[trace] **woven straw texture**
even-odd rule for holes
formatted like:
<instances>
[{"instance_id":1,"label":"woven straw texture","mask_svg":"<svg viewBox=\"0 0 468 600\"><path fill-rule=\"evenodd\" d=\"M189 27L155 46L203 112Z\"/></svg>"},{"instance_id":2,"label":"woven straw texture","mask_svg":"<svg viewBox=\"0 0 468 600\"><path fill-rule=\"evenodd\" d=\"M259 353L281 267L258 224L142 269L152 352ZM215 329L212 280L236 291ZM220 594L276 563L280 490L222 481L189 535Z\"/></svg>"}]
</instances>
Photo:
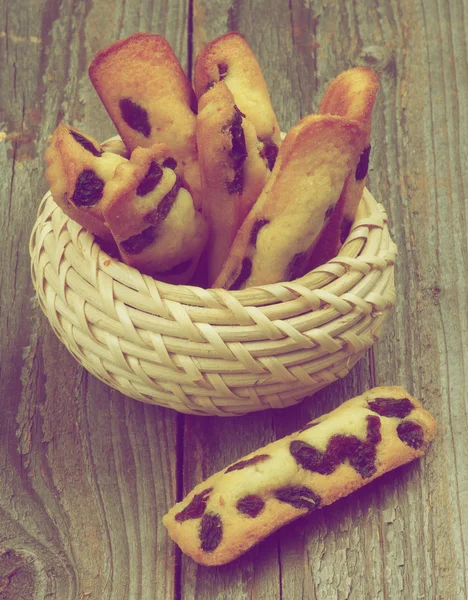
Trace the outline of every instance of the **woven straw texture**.
<instances>
[{"instance_id":1,"label":"woven straw texture","mask_svg":"<svg viewBox=\"0 0 468 600\"><path fill-rule=\"evenodd\" d=\"M356 220L345 244L337 257L298 280L234 292L190 286L175 286L159 282L109 257L99 246L92 235L65 215L48 193L43 199L31 238L32 277L40 305L57 335L72 354L88 371L110 386L135 399L192 414L230 416L271 408L281 408L294 404L346 374L378 338L388 309L394 304L394 266L396 248L389 235L385 211L366 190L361 201Z\"/></svg>"}]
</instances>

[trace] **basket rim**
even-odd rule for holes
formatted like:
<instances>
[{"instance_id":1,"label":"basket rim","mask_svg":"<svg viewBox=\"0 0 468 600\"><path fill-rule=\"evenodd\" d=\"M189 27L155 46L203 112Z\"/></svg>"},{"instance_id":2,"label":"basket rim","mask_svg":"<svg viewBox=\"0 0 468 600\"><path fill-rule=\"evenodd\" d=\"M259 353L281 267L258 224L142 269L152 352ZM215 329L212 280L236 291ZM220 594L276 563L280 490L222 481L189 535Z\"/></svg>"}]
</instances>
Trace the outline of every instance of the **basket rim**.
<instances>
[{"instance_id":1,"label":"basket rim","mask_svg":"<svg viewBox=\"0 0 468 600\"><path fill-rule=\"evenodd\" d=\"M243 306L256 306L262 309L294 299L294 293L320 289L333 283L349 272L346 267L353 267L354 258L365 259L372 263L372 256L378 257L379 253L367 252L365 257L360 249L349 256L347 249L352 241L367 238L369 228L375 227L381 229L387 224L388 218L383 206L377 201L365 187L356 218L344 243L337 256L293 281L254 286L241 290L225 290L221 288L205 288L188 284L173 284L161 281L147 275L111 256L102 248L94 235L85 228L68 217L55 202L50 189L44 195L38 207L37 216L30 238L29 249L30 257L33 258L36 247L42 244L42 240L38 243L36 239L36 233L41 224L45 222L54 211L59 211L67 223L71 226L72 242L83 247L92 247L100 268L105 266L107 274L115 281L138 294L140 286L139 282L144 282L146 288L153 287L156 282L160 294L166 299L177 299L177 302L204 309L215 308L226 308L228 298L233 298ZM395 261L397 250L395 243L391 239L386 254L386 260L391 263ZM282 298L282 294L278 295L278 285L293 292L292 298ZM187 291L199 301L189 301L181 299L181 290Z\"/></svg>"}]
</instances>

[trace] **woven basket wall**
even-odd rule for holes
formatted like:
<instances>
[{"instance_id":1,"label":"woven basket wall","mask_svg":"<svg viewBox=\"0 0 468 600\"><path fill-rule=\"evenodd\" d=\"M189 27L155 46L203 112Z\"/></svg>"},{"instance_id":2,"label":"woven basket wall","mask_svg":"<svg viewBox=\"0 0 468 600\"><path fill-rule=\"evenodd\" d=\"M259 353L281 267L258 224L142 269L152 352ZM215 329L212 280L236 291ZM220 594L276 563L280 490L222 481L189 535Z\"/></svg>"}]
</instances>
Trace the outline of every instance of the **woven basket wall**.
<instances>
[{"instance_id":1,"label":"woven basket wall","mask_svg":"<svg viewBox=\"0 0 468 600\"><path fill-rule=\"evenodd\" d=\"M172 408L183 413L230 416L271 408L281 408L294 404L346 374L378 338L386 314L395 301L393 276L396 248L389 235L385 211L366 190L361 201L356 221L338 257L296 281L233 292L161 283L109 257L98 245L91 234L67 217L48 194L43 199L31 238L32 277L41 307L57 335L72 354L88 371L110 386L135 399Z\"/></svg>"}]
</instances>

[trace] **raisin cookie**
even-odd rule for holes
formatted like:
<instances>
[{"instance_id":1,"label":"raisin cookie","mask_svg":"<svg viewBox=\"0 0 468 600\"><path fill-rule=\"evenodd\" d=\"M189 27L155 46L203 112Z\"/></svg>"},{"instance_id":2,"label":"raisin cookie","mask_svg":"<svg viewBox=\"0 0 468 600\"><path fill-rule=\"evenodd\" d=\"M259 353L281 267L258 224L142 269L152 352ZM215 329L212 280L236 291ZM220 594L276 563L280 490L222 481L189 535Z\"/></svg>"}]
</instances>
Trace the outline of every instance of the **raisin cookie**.
<instances>
[{"instance_id":1,"label":"raisin cookie","mask_svg":"<svg viewBox=\"0 0 468 600\"><path fill-rule=\"evenodd\" d=\"M272 171L280 143L280 129L272 107L266 83L259 65L252 51L243 36L235 32L230 32L217 38L206 45L197 56L194 71L194 87L198 100L215 82L223 81L232 93L236 104L240 110L254 126L257 136L262 144L261 152L268 166Z\"/></svg>"},{"instance_id":2,"label":"raisin cookie","mask_svg":"<svg viewBox=\"0 0 468 600\"><path fill-rule=\"evenodd\" d=\"M195 133L195 114L192 108L196 103L191 86L169 43L162 36L143 33L136 33L127 38L116 42L96 55L89 68L89 75L98 94L124 142L131 152L137 147L149 147L157 143L164 143L171 147L185 182L198 206L201 201L200 194L200 179L198 166Z\"/></svg>"},{"instance_id":3,"label":"raisin cookie","mask_svg":"<svg viewBox=\"0 0 468 600\"><path fill-rule=\"evenodd\" d=\"M170 535L182 550L197 562L210 566L224 564L234 559L282 526L300 517L332 503L358 489L387 472L423 455L436 432L436 422L419 402L400 387L378 387L344 403L335 410L309 423L299 431L262 448L215 474L199 485L181 502L175 505L162 520Z\"/></svg>"},{"instance_id":4,"label":"raisin cookie","mask_svg":"<svg viewBox=\"0 0 468 600\"><path fill-rule=\"evenodd\" d=\"M47 165L46 176L54 200L69 217L105 241L112 241L112 236L103 216L101 206L105 187L112 177L118 165L127 162L125 158L114 153L104 151L96 140L72 127L60 123L51 137L49 145L45 155Z\"/></svg>"},{"instance_id":5,"label":"raisin cookie","mask_svg":"<svg viewBox=\"0 0 468 600\"><path fill-rule=\"evenodd\" d=\"M213 286L228 289L240 289L252 286L294 280L306 272L311 253L339 198L347 177L357 166L364 132L358 122L335 116L311 115L302 120L289 131L281 145L275 166L264 189L237 234L227 260Z\"/></svg>"},{"instance_id":6,"label":"raisin cookie","mask_svg":"<svg viewBox=\"0 0 468 600\"><path fill-rule=\"evenodd\" d=\"M354 171L350 173L334 211L316 246L309 265L309 269L323 264L335 256L346 239L355 218L356 213L365 185L371 148L370 143L372 119L372 113L379 86L379 77L372 69L365 67L356 67L341 74L329 84L318 110L319 114L327 114L336 115L354 120L360 123L366 134L361 140L360 159Z\"/></svg>"},{"instance_id":7,"label":"raisin cookie","mask_svg":"<svg viewBox=\"0 0 468 600\"><path fill-rule=\"evenodd\" d=\"M200 213L196 211L189 191L184 188L172 151L165 144L156 144L150 148L138 148L134 150L129 161L117 168L114 178L106 187L102 205L103 214L117 243L122 260L142 272L164 281L172 283L188 283L198 262L206 240L206 228L204 220Z\"/></svg>"},{"instance_id":8,"label":"raisin cookie","mask_svg":"<svg viewBox=\"0 0 468 600\"><path fill-rule=\"evenodd\" d=\"M208 222L210 233L208 252L208 274L210 285L219 274L238 230L265 185L269 171L259 153L260 146L253 126L235 104L232 94L223 82L218 82L200 98L196 130L203 195L203 213Z\"/></svg>"}]
</instances>

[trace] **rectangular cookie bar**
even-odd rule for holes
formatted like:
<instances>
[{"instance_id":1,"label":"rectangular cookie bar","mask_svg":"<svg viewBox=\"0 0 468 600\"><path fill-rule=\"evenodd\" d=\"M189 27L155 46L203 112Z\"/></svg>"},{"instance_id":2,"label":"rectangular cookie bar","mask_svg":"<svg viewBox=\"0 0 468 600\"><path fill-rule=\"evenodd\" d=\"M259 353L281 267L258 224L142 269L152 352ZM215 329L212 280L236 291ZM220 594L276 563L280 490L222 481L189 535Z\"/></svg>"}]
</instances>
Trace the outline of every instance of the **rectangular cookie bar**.
<instances>
[{"instance_id":1,"label":"rectangular cookie bar","mask_svg":"<svg viewBox=\"0 0 468 600\"><path fill-rule=\"evenodd\" d=\"M423 455L435 434L436 426L435 420L422 406L420 402L408 394L402 387L376 387L344 403L333 411L314 420L297 432L257 450L202 482L181 502L175 505L162 520L170 536L180 547L183 552L201 564L212 566L230 562L282 526L304 515L330 504L367 484L383 474Z\"/></svg>"},{"instance_id":2,"label":"rectangular cookie bar","mask_svg":"<svg viewBox=\"0 0 468 600\"><path fill-rule=\"evenodd\" d=\"M357 67L342 73L334 80L329 85L320 104L318 113L324 115L334 115L354 120L359 123L365 134L360 141L359 151L360 157L357 166L348 176L332 215L323 231L311 257L308 269L310 270L325 263L336 255L349 234L365 186L371 148L371 139L372 113L379 86L379 77L372 69L365 67Z\"/></svg>"},{"instance_id":3,"label":"rectangular cookie bar","mask_svg":"<svg viewBox=\"0 0 468 600\"><path fill-rule=\"evenodd\" d=\"M223 81L213 85L200 99L196 128L203 196L203 213L209 222L210 234L208 261L209 284L213 282L219 274L228 254L235 237L244 220L263 189L270 172L260 154L258 140L252 124L238 108L231 93Z\"/></svg>"},{"instance_id":4,"label":"rectangular cookie bar","mask_svg":"<svg viewBox=\"0 0 468 600\"><path fill-rule=\"evenodd\" d=\"M111 180L117 167L122 164L127 162L126 158L111 151L107 151L96 140L73 127L60 123L51 137L45 156L47 167L46 176L54 200L66 215L106 242L113 242L113 237L102 213L102 200L106 186Z\"/></svg>"},{"instance_id":5,"label":"rectangular cookie bar","mask_svg":"<svg viewBox=\"0 0 468 600\"><path fill-rule=\"evenodd\" d=\"M267 153L276 154L280 141L280 129L271 102L267 86L260 65L244 37L236 32L229 32L209 42L199 53L196 58L194 70L194 89L198 100L202 97L210 87L222 80L234 96L234 100L239 109L253 125L259 140L267 145Z\"/></svg>"},{"instance_id":6,"label":"rectangular cookie bar","mask_svg":"<svg viewBox=\"0 0 468 600\"><path fill-rule=\"evenodd\" d=\"M170 148L163 144L156 144L149 148L138 148L133 151L129 161L117 168L113 179L106 188L102 202L102 211L118 246L121 258L127 264L160 280L175 284L188 283L196 267L206 240L206 227L203 217L195 209L192 197L180 178L178 166Z\"/></svg>"},{"instance_id":7,"label":"rectangular cookie bar","mask_svg":"<svg viewBox=\"0 0 468 600\"><path fill-rule=\"evenodd\" d=\"M268 181L238 232L222 270L212 287L228 289L242 289L254 286L293 280L305 275L310 256L339 199L344 184L350 172L354 171L359 160L360 142L364 134L358 122L337 116L321 115L311 115L304 118L288 132L280 148L276 162Z\"/></svg>"},{"instance_id":8,"label":"rectangular cookie bar","mask_svg":"<svg viewBox=\"0 0 468 600\"><path fill-rule=\"evenodd\" d=\"M118 41L98 53L94 58L89 68L89 76L99 96L127 147L131 151L138 147L150 147L157 143L165 143L171 148L183 177L197 206L201 203L200 192L200 181L195 134L195 98L190 84L170 45L163 36L144 33L136 33L126 38Z\"/></svg>"}]
</instances>

